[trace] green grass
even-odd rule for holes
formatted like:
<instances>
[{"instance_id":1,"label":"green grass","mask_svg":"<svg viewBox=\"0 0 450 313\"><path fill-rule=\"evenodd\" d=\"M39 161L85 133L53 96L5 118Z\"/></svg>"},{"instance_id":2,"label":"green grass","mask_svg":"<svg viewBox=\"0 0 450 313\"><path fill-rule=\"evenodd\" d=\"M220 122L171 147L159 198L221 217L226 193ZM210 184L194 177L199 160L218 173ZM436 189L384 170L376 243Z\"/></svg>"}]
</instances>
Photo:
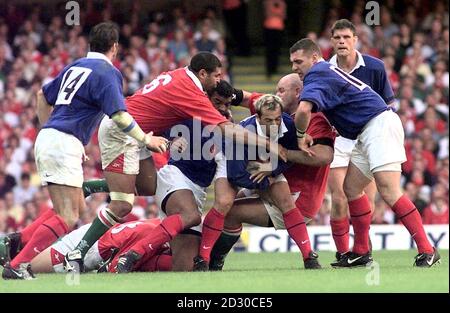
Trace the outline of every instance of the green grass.
<instances>
[{"instance_id":1,"label":"green grass","mask_svg":"<svg viewBox=\"0 0 450 313\"><path fill-rule=\"evenodd\" d=\"M125 275L103 274L85 274L80 277L80 285L69 286L66 282L66 276L57 274L40 274L35 281L0 281L0 293L9 292L182 292L186 293L201 292L449 292L449 275L448 250L441 251L442 263L430 269L413 268L412 264L415 251L374 251L374 258L379 264L379 274L380 280L378 285L367 285L366 277L371 275L370 270L365 268L351 269L330 269L329 264L333 259L333 254L329 252L320 252L320 260L325 269L314 271L305 271L297 253L267 253L263 254L235 253L230 254L223 272L187 273L136 273Z\"/></svg>"}]
</instances>

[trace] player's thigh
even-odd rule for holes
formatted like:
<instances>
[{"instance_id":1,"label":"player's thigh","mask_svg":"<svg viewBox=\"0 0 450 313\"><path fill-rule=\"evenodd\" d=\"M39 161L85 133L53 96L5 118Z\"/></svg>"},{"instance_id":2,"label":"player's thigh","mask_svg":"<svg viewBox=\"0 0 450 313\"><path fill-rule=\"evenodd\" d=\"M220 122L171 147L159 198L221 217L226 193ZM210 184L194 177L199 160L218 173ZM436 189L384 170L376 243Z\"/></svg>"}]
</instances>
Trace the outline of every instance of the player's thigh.
<instances>
[{"instance_id":1,"label":"player's thigh","mask_svg":"<svg viewBox=\"0 0 450 313\"><path fill-rule=\"evenodd\" d=\"M79 201L83 197L83 193L81 188L69 186L53 184L50 183L48 186L48 190L52 201L54 210L61 216L68 225L70 229L77 220L80 212L83 208L84 202Z\"/></svg>"},{"instance_id":2,"label":"player's thigh","mask_svg":"<svg viewBox=\"0 0 450 313\"><path fill-rule=\"evenodd\" d=\"M400 188L401 171L379 171L374 173L374 175L377 187L383 200L391 207L393 206L402 195L401 186Z\"/></svg>"},{"instance_id":3,"label":"player's thigh","mask_svg":"<svg viewBox=\"0 0 450 313\"><path fill-rule=\"evenodd\" d=\"M328 186L332 195L334 194L339 195L345 196L343 189L343 185L344 181L347 171L348 167L337 167L330 169L330 170L328 178Z\"/></svg>"},{"instance_id":4,"label":"player's thigh","mask_svg":"<svg viewBox=\"0 0 450 313\"><path fill-rule=\"evenodd\" d=\"M268 213L264 205L262 200L258 197L248 197L246 198L237 199L225 219L225 228L231 229L235 229L240 227L242 223L247 223L253 225L264 227L268 227L270 218Z\"/></svg>"},{"instance_id":5,"label":"player's thigh","mask_svg":"<svg viewBox=\"0 0 450 313\"><path fill-rule=\"evenodd\" d=\"M165 211L168 216L176 214L180 214L182 219L184 223L185 228L193 227L201 223L201 213L198 204L192 191L187 189L181 189L173 192L169 195L165 204Z\"/></svg>"},{"instance_id":6,"label":"player's thigh","mask_svg":"<svg viewBox=\"0 0 450 313\"><path fill-rule=\"evenodd\" d=\"M34 273L53 273L54 271L51 258L51 247L49 247L43 251L36 256L36 257L32 259L31 263L31 268Z\"/></svg>"},{"instance_id":7,"label":"player's thigh","mask_svg":"<svg viewBox=\"0 0 450 313\"><path fill-rule=\"evenodd\" d=\"M275 206L277 207L284 213L294 208L295 208L295 203L290 192L290 189L287 181L279 181L274 183L270 185L269 192L270 198Z\"/></svg>"},{"instance_id":8,"label":"player's thigh","mask_svg":"<svg viewBox=\"0 0 450 313\"><path fill-rule=\"evenodd\" d=\"M364 189L372 180L363 173L357 166L350 162L346 176L344 180L344 191L348 201L354 200L362 196Z\"/></svg>"},{"instance_id":9,"label":"player's thigh","mask_svg":"<svg viewBox=\"0 0 450 313\"><path fill-rule=\"evenodd\" d=\"M139 161L139 173L136 178L136 187L137 191L140 196L153 196L156 191L157 177L157 173L152 156Z\"/></svg>"},{"instance_id":10,"label":"player's thigh","mask_svg":"<svg viewBox=\"0 0 450 313\"><path fill-rule=\"evenodd\" d=\"M193 258L197 256L201 240L200 234L187 234L179 233L170 243L172 254L172 271L192 271L193 267Z\"/></svg>"},{"instance_id":11,"label":"player's thigh","mask_svg":"<svg viewBox=\"0 0 450 313\"><path fill-rule=\"evenodd\" d=\"M214 208L220 212L225 214L230 210L233 205L237 192L235 188L230 184L227 178L219 178L215 180L214 185L215 198L214 203Z\"/></svg>"}]
</instances>

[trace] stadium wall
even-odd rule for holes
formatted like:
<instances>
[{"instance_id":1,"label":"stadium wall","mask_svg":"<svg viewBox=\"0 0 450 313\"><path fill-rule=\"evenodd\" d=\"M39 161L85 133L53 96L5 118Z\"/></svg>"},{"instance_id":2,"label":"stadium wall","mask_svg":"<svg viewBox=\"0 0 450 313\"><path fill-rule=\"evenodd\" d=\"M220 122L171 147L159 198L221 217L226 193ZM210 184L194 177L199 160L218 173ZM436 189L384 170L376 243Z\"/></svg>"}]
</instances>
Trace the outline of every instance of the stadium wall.
<instances>
[{"instance_id":1,"label":"stadium wall","mask_svg":"<svg viewBox=\"0 0 450 313\"><path fill-rule=\"evenodd\" d=\"M246 251L255 253L264 252L295 252L299 251L295 243L288 235L287 231L283 230L276 230L272 228L254 227L244 227L241 239L241 244L235 247L234 251ZM373 250L406 250L415 248L415 244L407 230L401 225L373 225L370 230L370 234ZM335 248L331 233L331 228L328 226L309 226L308 230L313 249L317 251L335 251ZM449 225L425 225L425 229L432 244L439 249L449 249ZM353 244L352 239L353 231L351 231L350 245Z\"/></svg>"}]
</instances>

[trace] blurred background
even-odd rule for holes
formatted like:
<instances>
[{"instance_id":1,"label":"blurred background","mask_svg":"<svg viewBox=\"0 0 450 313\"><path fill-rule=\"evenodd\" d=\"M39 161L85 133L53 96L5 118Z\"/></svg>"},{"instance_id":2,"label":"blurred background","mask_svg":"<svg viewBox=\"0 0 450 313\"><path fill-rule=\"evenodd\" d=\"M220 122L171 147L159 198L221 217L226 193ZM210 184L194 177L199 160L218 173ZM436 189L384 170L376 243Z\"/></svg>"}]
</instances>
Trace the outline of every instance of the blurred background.
<instances>
[{"instance_id":1,"label":"blurred background","mask_svg":"<svg viewBox=\"0 0 450 313\"><path fill-rule=\"evenodd\" d=\"M120 26L120 53L114 64L123 74L125 96L131 95L144 84L156 77L159 73L187 65L192 55L201 50L212 51L222 60L224 77L238 88L253 92L275 92L276 83L280 77L291 72L288 49L296 41L306 36L318 42L326 59L332 56L330 27L337 19L348 18L356 25L359 41L357 50L382 59L397 98L396 107L404 126L408 161L403 164L402 186L420 211L426 224L448 224L449 166L448 146L449 36L448 1L390 0L377 2L380 6L380 25L366 25L366 1L244 0L90 1L77 1L80 8L79 25L68 25L66 4L76 1L13 1L0 0L0 235L21 229L34 220L40 212L52 206L46 190L41 187L34 163L33 144L39 129L35 109L35 93L69 63L86 55L88 48L87 35L93 25L110 19ZM85 151L90 158L84 165L85 179L102 178L98 140L95 135ZM132 213L138 219L157 216L157 207L152 197L137 197ZM87 207L80 220L79 225L92 221L99 209L106 205L107 194L95 194L87 199ZM373 224L397 224L392 211L379 199L376 203ZM314 224L329 225L330 199L328 194ZM233 116L237 122L250 113L244 109L235 109ZM212 195L209 191L207 209L211 207ZM277 19L268 19L275 14Z\"/></svg>"}]
</instances>

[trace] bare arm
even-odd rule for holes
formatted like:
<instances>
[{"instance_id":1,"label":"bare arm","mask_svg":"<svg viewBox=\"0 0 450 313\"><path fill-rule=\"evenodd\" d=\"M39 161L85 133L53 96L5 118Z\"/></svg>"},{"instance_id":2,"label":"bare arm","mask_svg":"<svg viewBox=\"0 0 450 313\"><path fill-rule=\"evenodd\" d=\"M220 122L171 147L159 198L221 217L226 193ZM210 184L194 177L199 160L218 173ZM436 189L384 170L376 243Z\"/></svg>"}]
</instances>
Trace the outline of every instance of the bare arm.
<instances>
[{"instance_id":1,"label":"bare arm","mask_svg":"<svg viewBox=\"0 0 450 313\"><path fill-rule=\"evenodd\" d=\"M311 112L313 105L311 102L307 101L300 101L300 102L295 115L295 124L297 129L301 131L306 131L307 127L308 128L311 117Z\"/></svg>"},{"instance_id":2,"label":"bare arm","mask_svg":"<svg viewBox=\"0 0 450 313\"><path fill-rule=\"evenodd\" d=\"M46 123L50 116L53 110L53 106L50 105L47 101L43 93L42 89L40 89L37 94L37 114L40 125L42 126Z\"/></svg>"},{"instance_id":3,"label":"bare arm","mask_svg":"<svg viewBox=\"0 0 450 313\"><path fill-rule=\"evenodd\" d=\"M225 122L218 125L225 137L232 139L236 142L242 144L246 144L256 146L263 148L269 148L270 152L281 157L285 162L287 159L285 153L285 149L280 149L278 144L271 141L266 138L260 136L248 131L241 126L230 122Z\"/></svg>"},{"instance_id":4,"label":"bare arm","mask_svg":"<svg viewBox=\"0 0 450 313\"><path fill-rule=\"evenodd\" d=\"M237 105L244 107L249 108L249 105L251 94L250 92L243 90L242 89L243 94L243 98L240 104Z\"/></svg>"},{"instance_id":5,"label":"bare arm","mask_svg":"<svg viewBox=\"0 0 450 313\"><path fill-rule=\"evenodd\" d=\"M333 148L327 145L318 144L309 148L316 154L313 156L308 155L306 152L298 150L288 150L287 155L288 161L299 164L310 166L318 167L325 166L331 163L333 159L333 152L334 154Z\"/></svg>"}]
</instances>

